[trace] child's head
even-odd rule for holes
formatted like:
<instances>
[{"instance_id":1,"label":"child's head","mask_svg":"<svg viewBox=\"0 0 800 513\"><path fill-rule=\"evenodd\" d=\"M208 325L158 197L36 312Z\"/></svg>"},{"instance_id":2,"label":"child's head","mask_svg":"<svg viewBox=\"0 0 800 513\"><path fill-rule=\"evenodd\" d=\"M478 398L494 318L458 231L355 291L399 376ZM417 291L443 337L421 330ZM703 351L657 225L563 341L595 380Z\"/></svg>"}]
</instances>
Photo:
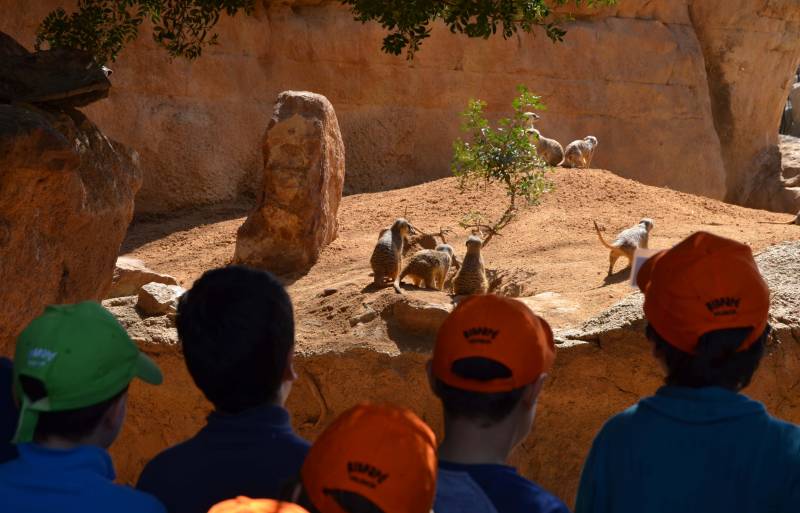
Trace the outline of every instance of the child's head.
<instances>
[{"instance_id":1,"label":"child's head","mask_svg":"<svg viewBox=\"0 0 800 513\"><path fill-rule=\"evenodd\" d=\"M392 406L363 403L343 413L318 437L307 456L301 471L301 486L296 500L313 513L430 513L435 493L436 469L436 439L430 428L409 410Z\"/></svg>"},{"instance_id":2,"label":"child's head","mask_svg":"<svg viewBox=\"0 0 800 513\"><path fill-rule=\"evenodd\" d=\"M654 344L654 353L663 363L667 373L666 382L670 385L692 387L716 386L738 391L748 385L763 356L765 340L768 334L769 289L760 274L749 246L705 232L697 232L671 249L656 254L643 265L637 277L637 283L645 296L644 311L648 321L647 336Z\"/></svg>"},{"instance_id":3,"label":"child's head","mask_svg":"<svg viewBox=\"0 0 800 513\"><path fill-rule=\"evenodd\" d=\"M270 273L238 266L231 266L206 272L179 301L176 322L188 370L197 385L217 410L227 413L236 413L268 403L283 403L289 390L289 385L295 377L291 361L294 344L294 321L291 301L282 284Z\"/></svg>"},{"instance_id":4,"label":"child's head","mask_svg":"<svg viewBox=\"0 0 800 513\"><path fill-rule=\"evenodd\" d=\"M44 443L55 441L72 444L90 444L108 448L117 436L123 424L128 385L135 376L151 384L159 384L162 379L160 371L153 361L141 353L125 331L111 314L94 301L73 305L48 306L42 315L33 320L18 337L14 365L14 372L16 392L21 401L20 419L15 439L17 443L34 441Z\"/></svg>"},{"instance_id":5,"label":"child's head","mask_svg":"<svg viewBox=\"0 0 800 513\"><path fill-rule=\"evenodd\" d=\"M527 306L516 300L493 295L476 295L463 300L448 317L439 330L430 367L432 388L442 402L446 420L467 421L485 429L504 421L514 414L522 428L516 431L520 438L526 436L532 424L536 401L544 377L553 365L555 354L553 335L547 322L533 314Z\"/></svg>"},{"instance_id":6,"label":"child's head","mask_svg":"<svg viewBox=\"0 0 800 513\"><path fill-rule=\"evenodd\" d=\"M226 500L217 504L210 509L207 513L308 513L308 511L296 504L269 499L253 499L241 496L234 499Z\"/></svg>"}]
</instances>

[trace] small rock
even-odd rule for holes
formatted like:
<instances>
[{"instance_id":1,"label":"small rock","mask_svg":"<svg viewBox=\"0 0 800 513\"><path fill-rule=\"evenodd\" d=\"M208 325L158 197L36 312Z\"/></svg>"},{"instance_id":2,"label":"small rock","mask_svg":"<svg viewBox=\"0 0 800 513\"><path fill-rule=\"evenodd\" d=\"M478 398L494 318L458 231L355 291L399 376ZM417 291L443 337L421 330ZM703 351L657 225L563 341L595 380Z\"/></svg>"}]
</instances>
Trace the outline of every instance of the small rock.
<instances>
[{"instance_id":1,"label":"small rock","mask_svg":"<svg viewBox=\"0 0 800 513\"><path fill-rule=\"evenodd\" d=\"M146 317L136 308L137 296L130 296L106 300L101 303L113 314L126 330L132 339L138 344L170 346L178 345L179 341L175 325L175 315L171 314L154 317Z\"/></svg>"},{"instance_id":2,"label":"small rock","mask_svg":"<svg viewBox=\"0 0 800 513\"><path fill-rule=\"evenodd\" d=\"M152 282L141 287L137 301L137 308L144 314L149 316L164 315L176 312L178 298L186 291L182 287L160 283Z\"/></svg>"},{"instance_id":3,"label":"small rock","mask_svg":"<svg viewBox=\"0 0 800 513\"><path fill-rule=\"evenodd\" d=\"M165 274L161 274L151 270L144 265L140 260L127 257L118 257L113 276L111 288L105 297L108 299L132 295L137 295L143 285L154 282L170 285L178 285L177 280L173 277Z\"/></svg>"},{"instance_id":4,"label":"small rock","mask_svg":"<svg viewBox=\"0 0 800 513\"><path fill-rule=\"evenodd\" d=\"M321 297L326 297L334 294L339 291L338 290L337 288L325 288L321 294Z\"/></svg>"},{"instance_id":5,"label":"small rock","mask_svg":"<svg viewBox=\"0 0 800 513\"><path fill-rule=\"evenodd\" d=\"M349 322L352 328L353 327L359 324L364 324L369 322L377 318L378 313L371 309L369 309L360 315L350 318Z\"/></svg>"},{"instance_id":6,"label":"small rock","mask_svg":"<svg viewBox=\"0 0 800 513\"><path fill-rule=\"evenodd\" d=\"M431 336L435 336L441 325L452 310L452 305L446 304L429 303L413 299L405 298L395 304L392 309L392 315L394 323L404 332L411 334L417 334Z\"/></svg>"}]
</instances>

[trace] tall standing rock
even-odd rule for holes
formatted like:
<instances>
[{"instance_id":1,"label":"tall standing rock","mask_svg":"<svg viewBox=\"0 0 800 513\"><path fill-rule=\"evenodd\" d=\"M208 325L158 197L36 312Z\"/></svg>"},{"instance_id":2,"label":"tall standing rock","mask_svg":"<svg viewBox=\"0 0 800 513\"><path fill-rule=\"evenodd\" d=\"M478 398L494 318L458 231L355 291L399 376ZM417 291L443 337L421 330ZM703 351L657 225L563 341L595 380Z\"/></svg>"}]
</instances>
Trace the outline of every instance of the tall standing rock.
<instances>
[{"instance_id":1,"label":"tall standing rock","mask_svg":"<svg viewBox=\"0 0 800 513\"><path fill-rule=\"evenodd\" d=\"M256 207L238 231L234 261L280 273L288 273L307 270L317 259L322 248L336 238L338 229L337 214L343 187L345 172L345 153L338 122L332 105L324 96L308 92L285 91L279 95L263 142L264 164L264 182Z\"/></svg>"}]
</instances>

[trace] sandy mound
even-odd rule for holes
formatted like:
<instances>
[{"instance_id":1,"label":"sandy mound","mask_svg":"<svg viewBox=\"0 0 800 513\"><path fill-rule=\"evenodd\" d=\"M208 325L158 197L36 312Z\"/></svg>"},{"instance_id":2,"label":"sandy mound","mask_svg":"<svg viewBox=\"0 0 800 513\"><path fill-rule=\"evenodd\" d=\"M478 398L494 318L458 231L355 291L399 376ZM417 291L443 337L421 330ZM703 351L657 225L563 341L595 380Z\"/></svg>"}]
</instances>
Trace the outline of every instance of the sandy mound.
<instances>
[{"instance_id":1,"label":"sandy mound","mask_svg":"<svg viewBox=\"0 0 800 513\"><path fill-rule=\"evenodd\" d=\"M607 239L646 216L656 220L649 245L654 248L668 247L696 230L705 230L746 242L757 251L780 241L800 239L800 228L785 224L792 216L747 209L700 197L644 185L603 171L558 169L550 175L556 189L544 197L540 205L525 208L500 238L496 237L484 252L487 267L501 271L522 295L536 297L535 304L556 328L576 325L631 293L620 260L616 274L606 278L608 252L601 246L592 227L592 219L605 227ZM324 250L317 265L306 275L291 277L289 289L297 308L299 349L306 352L365 345L396 353L391 339L368 320L354 324L350 320L377 310L373 303L382 303L383 291L363 291L370 282L369 257L379 231L396 217L405 215L419 228L432 233L448 227L455 235L448 239L461 257L468 234L457 223L470 210L495 215L502 211L505 199L502 189L460 192L455 179L444 179L405 189L344 197L340 209L340 237ZM205 270L228 263L232 257L236 232L246 213L244 206L228 206L206 211L190 212L167 220L156 218L134 223L124 248L128 255L142 260L152 269L175 276L187 289ZM418 291L407 285L406 294L448 304L447 296L430 291Z\"/></svg>"}]
</instances>

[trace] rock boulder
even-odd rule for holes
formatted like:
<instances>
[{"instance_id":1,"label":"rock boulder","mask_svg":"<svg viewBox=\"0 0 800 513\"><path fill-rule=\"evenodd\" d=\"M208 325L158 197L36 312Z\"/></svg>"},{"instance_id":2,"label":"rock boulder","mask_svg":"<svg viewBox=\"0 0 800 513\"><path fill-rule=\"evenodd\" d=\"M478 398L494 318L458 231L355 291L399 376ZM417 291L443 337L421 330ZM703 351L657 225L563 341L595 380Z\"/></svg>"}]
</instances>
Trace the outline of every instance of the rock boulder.
<instances>
[{"instance_id":1,"label":"rock boulder","mask_svg":"<svg viewBox=\"0 0 800 513\"><path fill-rule=\"evenodd\" d=\"M107 298L112 298L135 295L138 295L139 291L143 285L153 282L169 285L178 285L177 280L173 277L168 275L156 273L148 268L139 260L127 257L118 257L114 270L111 288L106 295Z\"/></svg>"},{"instance_id":2,"label":"rock boulder","mask_svg":"<svg viewBox=\"0 0 800 513\"><path fill-rule=\"evenodd\" d=\"M32 53L26 52L8 36L3 34L0 39L0 102L22 102L62 107L80 107L106 97L111 85L102 67L95 62L89 53L77 50L60 48Z\"/></svg>"},{"instance_id":3,"label":"rock boulder","mask_svg":"<svg viewBox=\"0 0 800 513\"><path fill-rule=\"evenodd\" d=\"M326 98L315 93L287 91L279 95L264 140L264 183L256 206L238 232L234 261L280 273L302 272L315 263L322 248L336 238L338 228L337 215L345 174L345 153L337 119L332 106Z\"/></svg>"},{"instance_id":4,"label":"rock boulder","mask_svg":"<svg viewBox=\"0 0 800 513\"><path fill-rule=\"evenodd\" d=\"M12 351L12 342L21 329L48 304L104 298L109 287L117 255L133 213L134 196L141 184L137 155L104 136L83 114L71 109L53 113L22 105L0 105L0 282L5 284L0 291L0 354Z\"/></svg>"},{"instance_id":5,"label":"rock boulder","mask_svg":"<svg viewBox=\"0 0 800 513\"><path fill-rule=\"evenodd\" d=\"M136 305L139 311L146 316L156 316L176 313L178 300L185 290L179 286L153 282L146 284L140 288Z\"/></svg>"}]
</instances>

